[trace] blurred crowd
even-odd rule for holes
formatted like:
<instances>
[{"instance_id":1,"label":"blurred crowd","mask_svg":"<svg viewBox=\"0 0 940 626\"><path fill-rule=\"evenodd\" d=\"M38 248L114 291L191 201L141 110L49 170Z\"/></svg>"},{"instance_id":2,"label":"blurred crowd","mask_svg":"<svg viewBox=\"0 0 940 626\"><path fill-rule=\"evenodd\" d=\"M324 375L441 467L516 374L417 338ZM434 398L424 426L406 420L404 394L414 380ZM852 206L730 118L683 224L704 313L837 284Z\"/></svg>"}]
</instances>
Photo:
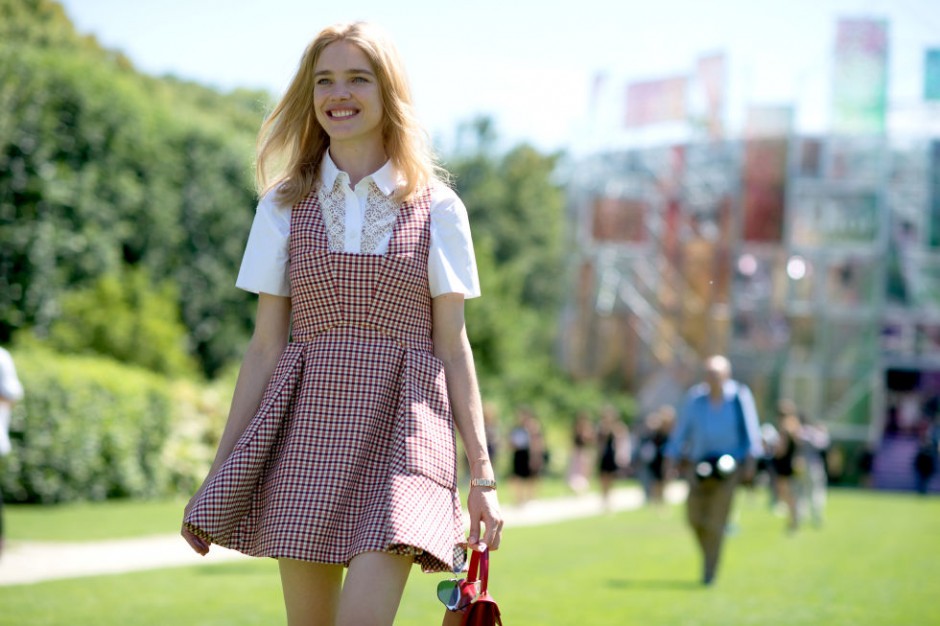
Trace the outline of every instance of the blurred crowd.
<instances>
[{"instance_id":1,"label":"blurred crowd","mask_svg":"<svg viewBox=\"0 0 940 626\"><path fill-rule=\"evenodd\" d=\"M515 408L509 420L502 420L495 405L489 402L484 409L490 454L511 485L511 503L523 505L537 496L540 479L549 474L560 476L573 494L584 494L595 484L606 504L612 489L622 479L638 481L648 504L663 502L665 484L682 477L680 468L666 463L664 451L677 419L677 408L665 403L630 424L614 405L607 405L595 412L580 410L572 417L565 449L550 449L541 420L531 406L522 405ZM742 481L742 487L766 490L769 508L786 518L786 528L792 532L806 522L818 527L823 524L827 485L840 481L848 462L854 462L859 486L871 487L874 450L870 445L848 461L842 449L834 444L824 424L806 415L792 399L783 399L778 403L775 415L761 416L760 435L763 451L756 461L753 474ZM923 493L939 467L937 442L940 429L932 421L924 420L919 436L919 448L911 466L919 493Z\"/></svg>"},{"instance_id":2,"label":"blurred crowd","mask_svg":"<svg viewBox=\"0 0 940 626\"><path fill-rule=\"evenodd\" d=\"M549 473L562 474L566 485L575 494L587 493L595 483L605 503L609 503L610 492L619 481L631 479L640 483L646 503L655 504L663 502L665 484L681 477L679 467L669 467L664 452L676 421L676 407L664 404L651 411L631 427L615 406L605 405L595 415L583 409L572 418L566 452L554 454L547 443L542 423L531 406L523 405L515 408L512 422L504 433L495 404L487 404L484 411L491 456L510 480L513 504L523 505L537 496L539 481ZM788 529L795 530L804 520L820 526L823 522L831 441L825 426L803 415L792 400L782 400L773 419L762 422L760 431L765 453L757 459L755 475L745 482L745 487L761 487L767 489L769 506L786 517ZM563 459L560 464L551 464L556 457Z\"/></svg>"},{"instance_id":3,"label":"blurred crowd","mask_svg":"<svg viewBox=\"0 0 940 626\"><path fill-rule=\"evenodd\" d=\"M614 404L573 411L563 431L553 419L549 435L535 408L526 404L513 407L510 414L501 415L495 404L486 404L484 412L490 456L501 473L508 478L511 505L522 506L539 496L541 478L553 476L552 496L557 495L558 478L572 494L598 493L605 509L610 510L613 488L625 479L641 486L646 505L657 506L664 502L666 487L672 480L686 482L685 517L702 556L702 584L712 585L718 575L724 538L739 531L734 494L742 488L750 501L766 497L767 509L781 520L781 531L791 535L807 525L817 529L824 526L828 485L842 483L847 475L860 487L872 487L877 461L885 446L861 445L854 450L834 441L824 423L805 412L793 399L783 398L769 411L759 412L748 385L734 379L729 358L715 354L702 362L702 380L686 389L681 401L664 403L640 415L627 415ZM926 493L935 487L933 482L939 467L940 429L937 420L938 411L925 411L916 426L917 454L901 463L914 475L917 492Z\"/></svg>"}]
</instances>

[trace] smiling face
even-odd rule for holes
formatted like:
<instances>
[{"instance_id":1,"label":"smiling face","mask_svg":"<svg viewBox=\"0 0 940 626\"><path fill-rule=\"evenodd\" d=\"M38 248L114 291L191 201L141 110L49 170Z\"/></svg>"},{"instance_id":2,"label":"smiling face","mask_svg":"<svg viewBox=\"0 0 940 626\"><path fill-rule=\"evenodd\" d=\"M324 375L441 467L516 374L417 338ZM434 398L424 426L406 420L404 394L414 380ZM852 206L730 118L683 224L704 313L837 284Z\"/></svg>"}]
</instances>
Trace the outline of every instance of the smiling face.
<instances>
[{"instance_id":1,"label":"smiling face","mask_svg":"<svg viewBox=\"0 0 940 626\"><path fill-rule=\"evenodd\" d=\"M371 63L365 53L354 44L340 39L328 45L322 50L315 67L314 103L317 120L330 137L331 147L343 146L371 150L382 150L382 132L383 110L381 88Z\"/></svg>"}]
</instances>

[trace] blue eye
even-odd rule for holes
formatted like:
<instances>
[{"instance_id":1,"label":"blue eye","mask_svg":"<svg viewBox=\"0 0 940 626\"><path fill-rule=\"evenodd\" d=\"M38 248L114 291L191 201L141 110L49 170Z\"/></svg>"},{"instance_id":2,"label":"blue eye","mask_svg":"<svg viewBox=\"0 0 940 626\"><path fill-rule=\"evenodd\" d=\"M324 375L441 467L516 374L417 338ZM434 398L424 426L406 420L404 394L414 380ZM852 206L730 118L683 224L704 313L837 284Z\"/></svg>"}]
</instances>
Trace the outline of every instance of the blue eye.
<instances>
[{"instance_id":1,"label":"blue eye","mask_svg":"<svg viewBox=\"0 0 940 626\"><path fill-rule=\"evenodd\" d=\"M361 76L357 76L352 79L352 82L357 83L367 83L369 82L366 77Z\"/></svg>"},{"instance_id":2,"label":"blue eye","mask_svg":"<svg viewBox=\"0 0 940 626\"><path fill-rule=\"evenodd\" d=\"M330 79L325 78L321 78L317 80L315 84L318 85L327 85L331 83Z\"/></svg>"}]
</instances>

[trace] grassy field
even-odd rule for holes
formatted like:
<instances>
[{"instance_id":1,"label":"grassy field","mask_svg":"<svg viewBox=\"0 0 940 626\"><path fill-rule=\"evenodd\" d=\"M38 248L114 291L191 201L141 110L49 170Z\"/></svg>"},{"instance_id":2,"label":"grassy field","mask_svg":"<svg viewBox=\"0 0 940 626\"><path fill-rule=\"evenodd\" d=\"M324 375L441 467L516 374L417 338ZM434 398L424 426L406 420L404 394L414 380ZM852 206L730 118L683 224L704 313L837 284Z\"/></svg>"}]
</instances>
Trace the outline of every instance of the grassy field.
<instances>
[{"instance_id":1,"label":"grassy field","mask_svg":"<svg viewBox=\"0 0 940 626\"><path fill-rule=\"evenodd\" d=\"M646 509L563 523L506 530L503 549L494 554L490 589L501 605L506 626L640 624L644 626L825 625L940 625L937 585L940 578L940 499L840 490L832 494L826 527L785 534L783 519L768 512L765 494L742 494L737 505L737 532L728 538L723 566L717 584L707 589L698 584L699 561L679 508ZM189 625L239 625L284 623L275 562L257 560L0 588L0 624ZM10 507L8 525L19 537L56 535L40 527L61 528L63 523L112 528L115 519L135 519L134 509L154 520L171 517L179 503L75 506L47 511L41 525L42 512ZM423 575L414 570L396 624L408 626L438 624L443 610L434 597L433 588L442 575ZM150 533L157 525L138 522L137 527ZM29 533L20 523L31 518ZM121 531L135 525L121 521Z\"/></svg>"}]
</instances>

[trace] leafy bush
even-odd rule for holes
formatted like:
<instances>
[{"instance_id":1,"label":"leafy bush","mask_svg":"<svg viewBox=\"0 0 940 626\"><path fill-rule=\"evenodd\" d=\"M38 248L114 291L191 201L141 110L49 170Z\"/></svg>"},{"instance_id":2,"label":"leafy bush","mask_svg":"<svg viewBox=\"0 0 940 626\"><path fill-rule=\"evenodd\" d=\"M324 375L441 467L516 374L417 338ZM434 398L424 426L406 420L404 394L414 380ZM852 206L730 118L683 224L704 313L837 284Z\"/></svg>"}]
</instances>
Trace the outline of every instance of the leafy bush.
<instances>
[{"instance_id":1,"label":"leafy bush","mask_svg":"<svg viewBox=\"0 0 940 626\"><path fill-rule=\"evenodd\" d=\"M164 462L163 452L170 433L174 408L170 384L166 379L144 370L124 366L100 357L63 356L34 346L15 350L13 355L26 392L24 401L15 408L12 428L15 447L2 474L4 498L12 501L47 503L87 499L98 500L110 497L145 497L166 493L171 470Z\"/></svg>"},{"instance_id":2,"label":"leafy bush","mask_svg":"<svg viewBox=\"0 0 940 626\"><path fill-rule=\"evenodd\" d=\"M253 298L232 287L256 203L251 176L251 158L255 135L270 97L266 93L238 90L227 93L171 78L154 78L137 72L123 55L102 49L93 39L78 35L58 4L47 0L3 0L0 4L0 343L31 327L42 337L58 321L63 295L90 288L100 277L118 275L127 267L144 267L149 275L173 282L181 320L187 331L187 348L205 374L213 376L238 356L250 333Z\"/></svg>"},{"instance_id":3,"label":"leafy bush","mask_svg":"<svg viewBox=\"0 0 940 626\"><path fill-rule=\"evenodd\" d=\"M171 493L188 496L193 494L204 478L214 456L225 422L236 379L237 370L231 368L209 385L183 380L173 382L174 413L170 435L163 449L163 465L167 471L167 490Z\"/></svg>"},{"instance_id":4,"label":"leafy bush","mask_svg":"<svg viewBox=\"0 0 940 626\"><path fill-rule=\"evenodd\" d=\"M166 280L155 288L144 269L127 269L122 274L104 274L88 288L75 290L64 294L60 301L61 314L50 324L48 341L58 352L74 354L96 354L110 357L127 364L136 365L167 376L176 377L196 374L196 365L187 353L187 330L180 321L174 284Z\"/></svg>"}]
</instances>

